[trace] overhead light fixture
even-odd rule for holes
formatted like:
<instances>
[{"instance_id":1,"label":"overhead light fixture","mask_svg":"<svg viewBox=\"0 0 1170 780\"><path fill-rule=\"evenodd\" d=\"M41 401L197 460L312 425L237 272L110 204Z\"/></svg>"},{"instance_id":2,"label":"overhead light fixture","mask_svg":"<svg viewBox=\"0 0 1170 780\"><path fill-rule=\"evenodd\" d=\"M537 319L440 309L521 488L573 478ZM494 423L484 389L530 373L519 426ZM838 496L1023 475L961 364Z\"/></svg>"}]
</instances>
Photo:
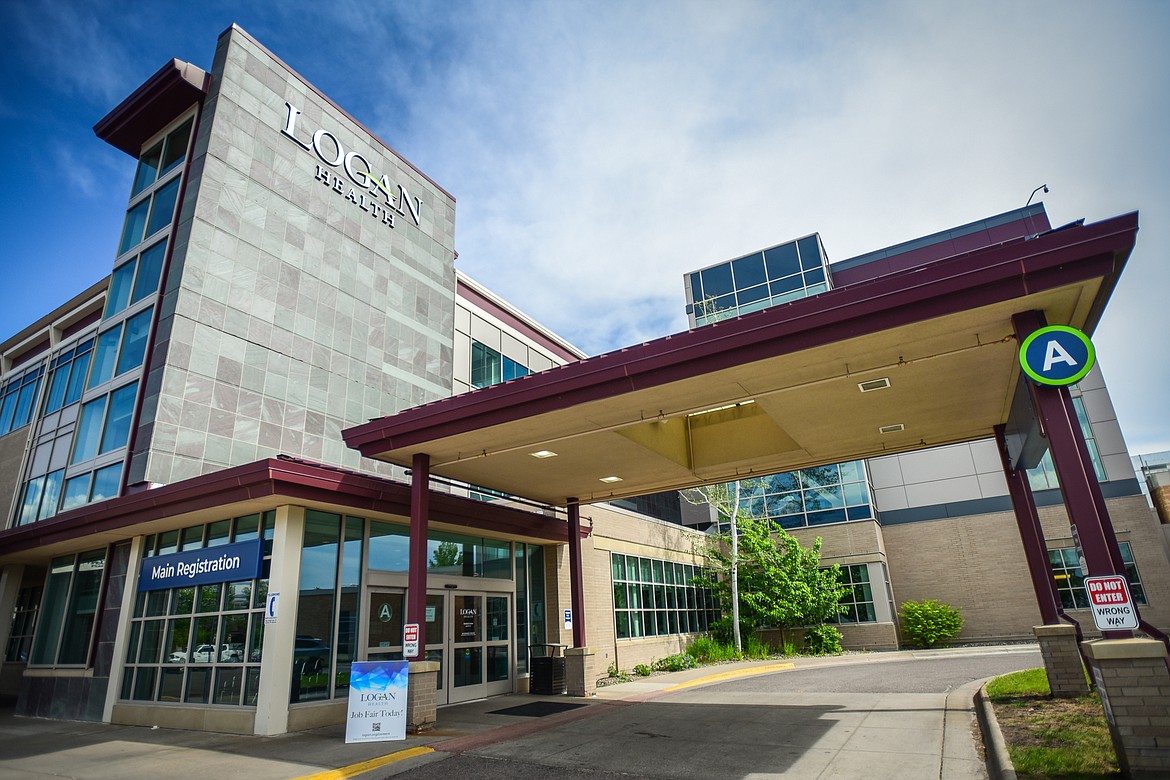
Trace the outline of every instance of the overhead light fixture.
<instances>
[{"instance_id":1,"label":"overhead light fixture","mask_svg":"<svg viewBox=\"0 0 1170 780\"><path fill-rule=\"evenodd\" d=\"M695 412L690 413L686 416L692 417L709 414L755 403L755 399L750 399L743 401L724 405Z\"/></svg>"},{"instance_id":2,"label":"overhead light fixture","mask_svg":"<svg viewBox=\"0 0 1170 780\"><path fill-rule=\"evenodd\" d=\"M859 390L863 393L889 388L891 384L888 378L883 377L878 379L870 380L864 382L858 383Z\"/></svg>"},{"instance_id":3,"label":"overhead light fixture","mask_svg":"<svg viewBox=\"0 0 1170 780\"><path fill-rule=\"evenodd\" d=\"M905 425L900 423L889 425L879 427L879 434L887 434L905 431Z\"/></svg>"},{"instance_id":4,"label":"overhead light fixture","mask_svg":"<svg viewBox=\"0 0 1170 780\"><path fill-rule=\"evenodd\" d=\"M549 450L541 450L536 452L530 453L531 456L540 459L555 457L558 454Z\"/></svg>"},{"instance_id":5,"label":"overhead light fixture","mask_svg":"<svg viewBox=\"0 0 1170 780\"><path fill-rule=\"evenodd\" d=\"M620 477L616 476L608 476L602 477L599 481L606 483L614 483L619 482L624 480Z\"/></svg>"}]
</instances>

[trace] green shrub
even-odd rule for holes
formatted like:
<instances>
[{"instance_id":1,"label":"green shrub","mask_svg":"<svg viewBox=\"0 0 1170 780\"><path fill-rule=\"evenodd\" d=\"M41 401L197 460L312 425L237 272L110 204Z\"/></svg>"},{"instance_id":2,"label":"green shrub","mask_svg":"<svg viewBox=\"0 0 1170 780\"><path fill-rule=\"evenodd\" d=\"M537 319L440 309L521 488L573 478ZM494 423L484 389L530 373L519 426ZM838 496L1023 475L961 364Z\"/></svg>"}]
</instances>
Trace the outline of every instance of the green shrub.
<instances>
[{"instance_id":1,"label":"green shrub","mask_svg":"<svg viewBox=\"0 0 1170 780\"><path fill-rule=\"evenodd\" d=\"M747 658L754 659L765 659L771 656L770 648L752 632L743 635L742 639L744 647L743 655Z\"/></svg>"},{"instance_id":2,"label":"green shrub","mask_svg":"<svg viewBox=\"0 0 1170 780\"><path fill-rule=\"evenodd\" d=\"M710 626L710 633L717 643L734 647L733 622L729 616L725 616ZM741 642L746 643L748 639L754 632L754 626L742 620L741 619L740 624Z\"/></svg>"},{"instance_id":3,"label":"green shrub","mask_svg":"<svg viewBox=\"0 0 1170 780\"><path fill-rule=\"evenodd\" d=\"M633 670L635 675L641 677L650 676L653 670L648 664L636 664Z\"/></svg>"},{"instance_id":4,"label":"green shrub","mask_svg":"<svg viewBox=\"0 0 1170 780\"><path fill-rule=\"evenodd\" d=\"M957 635L963 626L963 620L958 610L947 604L943 604L935 600L925 600L921 602L904 602L900 611L900 615L905 636L915 646L927 648L933 647Z\"/></svg>"},{"instance_id":5,"label":"green shrub","mask_svg":"<svg viewBox=\"0 0 1170 780\"><path fill-rule=\"evenodd\" d=\"M804 636L806 653L815 655L840 654L842 651L841 636L840 632L835 626L822 624L809 629Z\"/></svg>"},{"instance_id":6,"label":"green shrub","mask_svg":"<svg viewBox=\"0 0 1170 780\"><path fill-rule=\"evenodd\" d=\"M782 645L781 652L781 656L795 656L800 654L799 648L792 641L784 641Z\"/></svg>"},{"instance_id":7,"label":"green shrub","mask_svg":"<svg viewBox=\"0 0 1170 780\"><path fill-rule=\"evenodd\" d=\"M692 642L685 652L700 663L712 663L739 660L740 656L730 644L723 644L710 637L700 637Z\"/></svg>"},{"instance_id":8,"label":"green shrub","mask_svg":"<svg viewBox=\"0 0 1170 780\"><path fill-rule=\"evenodd\" d=\"M654 669L661 671L674 672L698 667L698 665L694 657L686 653L680 653L660 659L654 663Z\"/></svg>"}]
</instances>

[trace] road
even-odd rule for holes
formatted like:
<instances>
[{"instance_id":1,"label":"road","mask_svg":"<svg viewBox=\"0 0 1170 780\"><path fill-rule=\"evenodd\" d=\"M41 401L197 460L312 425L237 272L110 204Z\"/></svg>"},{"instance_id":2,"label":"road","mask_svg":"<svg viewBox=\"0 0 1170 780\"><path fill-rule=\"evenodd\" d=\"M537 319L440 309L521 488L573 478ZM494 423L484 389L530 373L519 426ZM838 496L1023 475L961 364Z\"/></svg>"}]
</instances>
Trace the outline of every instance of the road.
<instances>
[{"instance_id":1,"label":"road","mask_svg":"<svg viewBox=\"0 0 1170 780\"><path fill-rule=\"evenodd\" d=\"M891 656L848 656L768 674L658 694L644 702L614 701L590 707L590 716L514 739L452 744L449 753L440 742L433 754L404 762L382 777L409 771L412 780L520 778L554 777L560 780L607 780L611 778L678 778L704 780L715 778L895 778L899 780L979 780L987 775L974 745L969 705L974 681L1043 663L1035 647L962 650Z\"/></svg>"}]
</instances>

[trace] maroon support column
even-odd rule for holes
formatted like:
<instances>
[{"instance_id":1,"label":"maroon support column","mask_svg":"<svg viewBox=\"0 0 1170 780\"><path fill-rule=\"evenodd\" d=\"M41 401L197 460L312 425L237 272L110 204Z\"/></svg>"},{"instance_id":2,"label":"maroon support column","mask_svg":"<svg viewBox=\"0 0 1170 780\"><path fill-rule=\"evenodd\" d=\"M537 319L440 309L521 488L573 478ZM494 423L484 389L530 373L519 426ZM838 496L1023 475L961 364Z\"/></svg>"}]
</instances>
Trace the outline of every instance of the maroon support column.
<instances>
[{"instance_id":1,"label":"maroon support column","mask_svg":"<svg viewBox=\"0 0 1170 780\"><path fill-rule=\"evenodd\" d=\"M573 646L578 648L586 647L586 636L582 564L580 508L576 498L568 498L569 553L573 642Z\"/></svg>"},{"instance_id":2,"label":"maroon support column","mask_svg":"<svg viewBox=\"0 0 1170 780\"><path fill-rule=\"evenodd\" d=\"M411 478L411 516L409 548L407 604L407 623L417 624L420 630L420 640L418 646L418 655L407 657L407 661L423 658L425 642L421 639L425 635L426 615L427 567L427 546L429 519L429 455L417 453L413 456Z\"/></svg>"},{"instance_id":3,"label":"maroon support column","mask_svg":"<svg viewBox=\"0 0 1170 780\"><path fill-rule=\"evenodd\" d=\"M1047 439L1070 522L1079 539L1087 568L1086 576L1125 574L1100 487L1067 387L1042 386L1030 383L1034 409ZM1034 311L1014 315L1013 321L1019 343L1034 331L1046 325L1043 315ZM1106 631L1104 635L1111 638L1131 638L1132 631Z\"/></svg>"},{"instance_id":4,"label":"maroon support column","mask_svg":"<svg viewBox=\"0 0 1170 780\"><path fill-rule=\"evenodd\" d=\"M1003 467L1033 586L1044 626L1059 624L1060 605L1054 588L1051 569L1045 542L1026 471L1014 469L1007 451L1004 425L995 426L995 433Z\"/></svg>"}]
</instances>

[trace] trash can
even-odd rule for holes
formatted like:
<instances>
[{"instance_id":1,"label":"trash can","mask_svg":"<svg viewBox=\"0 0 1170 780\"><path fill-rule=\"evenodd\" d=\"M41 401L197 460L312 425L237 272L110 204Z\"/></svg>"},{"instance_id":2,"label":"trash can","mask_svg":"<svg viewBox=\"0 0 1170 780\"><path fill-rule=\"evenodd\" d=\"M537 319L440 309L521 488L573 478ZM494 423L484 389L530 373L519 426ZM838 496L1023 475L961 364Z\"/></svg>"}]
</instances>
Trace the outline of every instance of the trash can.
<instances>
[{"instance_id":1,"label":"trash can","mask_svg":"<svg viewBox=\"0 0 1170 780\"><path fill-rule=\"evenodd\" d=\"M565 644L542 643L529 646L530 656L530 672L529 689L530 693L540 695L558 695L566 693L565 659L562 654Z\"/></svg>"}]
</instances>

